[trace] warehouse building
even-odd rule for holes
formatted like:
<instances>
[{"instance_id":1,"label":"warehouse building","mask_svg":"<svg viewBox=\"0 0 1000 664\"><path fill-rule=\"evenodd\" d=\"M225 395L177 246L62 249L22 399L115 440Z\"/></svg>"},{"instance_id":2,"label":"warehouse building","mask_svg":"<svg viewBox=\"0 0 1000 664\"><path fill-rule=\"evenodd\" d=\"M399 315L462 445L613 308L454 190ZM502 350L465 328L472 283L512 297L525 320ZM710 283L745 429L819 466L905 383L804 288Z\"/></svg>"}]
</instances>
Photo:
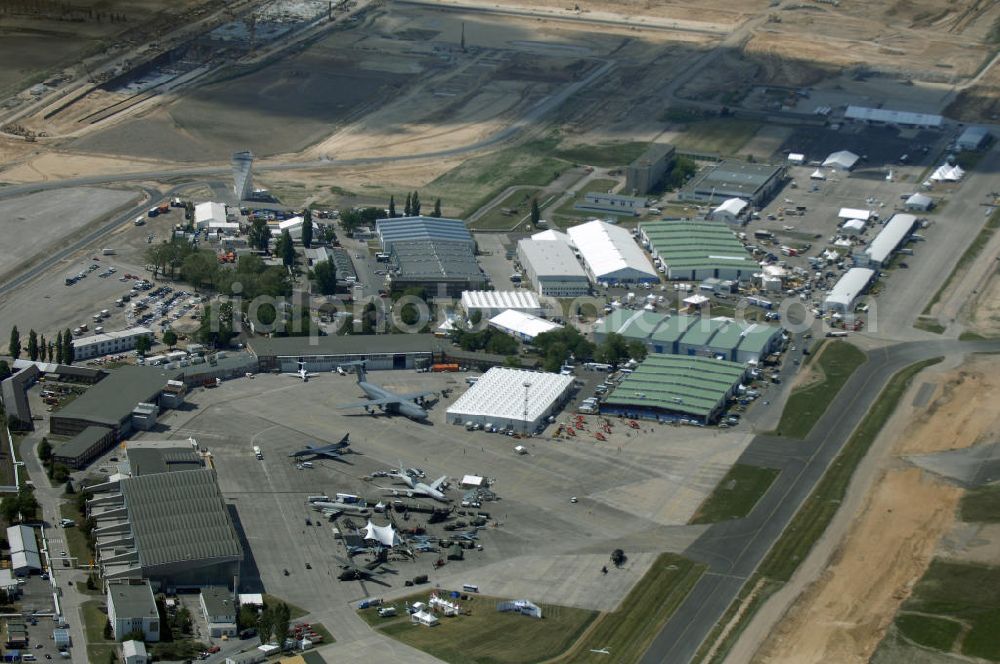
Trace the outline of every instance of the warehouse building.
<instances>
[{"instance_id":1,"label":"warehouse building","mask_svg":"<svg viewBox=\"0 0 1000 664\"><path fill-rule=\"evenodd\" d=\"M645 152L626 168L626 181L625 190L636 196L645 196L661 182L675 159L676 152L673 145L664 143L652 143Z\"/></svg>"},{"instance_id":2,"label":"warehouse building","mask_svg":"<svg viewBox=\"0 0 1000 664\"><path fill-rule=\"evenodd\" d=\"M863 253L853 255L855 265L859 267L869 267L875 269L880 269L887 265L896 250L903 245L917 226L917 218L911 214L900 213L893 216L883 227L877 236L868 244Z\"/></svg>"},{"instance_id":3,"label":"warehouse building","mask_svg":"<svg viewBox=\"0 0 1000 664\"><path fill-rule=\"evenodd\" d=\"M570 241L582 259L588 275L595 282L607 284L654 283L659 282L659 277L649 260L626 229L597 220L571 227L566 231Z\"/></svg>"},{"instance_id":4,"label":"warehouse building","mask_svg":"<svg viewBox=\"0 0 1000 664\"><path fill-rule=\"evenodd\" d=\"M562 329L563 326L531 314L516 310L506 310L489 319L489 326L512 336L523 342L530 343L534 341L535 337L546 332Z\"/></svg>"},{"instance_id":5,"label":"warehouse building","mask_svg":"<svg viewBox=\"0 0 1000 664\"><path fill-rule=\"evenodd\" d=\"M65 443L56 443L53 447L53 459L56 463L60 463L77 470L86 467L91 461L112 448L116 444L115 431L111 427L96 425L90 425Z\"/></svg>"},{"instance_id":6,"label":"warehouse building","mask_svg":"<svg viewBox=\"0 0 1000 664\"><path fill-rule=\"evenodd\" d=\"M722 317L715 318L617 309L594 325L593 336L596 343L603 343L611 333L619 334L629 341L640 341L651 353L712 357L744 364L758 360L779 350L783 342L783 330L779 326L738 321Z\"/></svg>"},{"instance_id":7,"label":"warehouse building","mask_svg":"<svg viewBox=\"0 0 1000 664\"><path fill-rule=\"evenodd\" d=\"M431 334L380 334L376 335L346 335L342 336L251 338L247 340L247 347L257 358L261 372L280 371L293 372L298 370L300 360L304 362L308 371L335 371L337 367L350 362L365 361L367 370L415 369L419 362L429 362L443 351L445 342Z\"/></svg>"},{"instance_id":8,"label":"warehouse building","mask_svg":"<svg viewBox=\"0 0 1000 664\"><path fill-rule=\"evenodd\" d=\"M912 211L925 212L930 210L934 205L934 200L929 196L923 193L917 192L908 197L904 203L904 207L908 210Z\"/></svg>"},{"instance_id":9,"label":"warehouse building","mask_svg":"<svg viewBox=\"0 0 1000 664\"><path fill-rule=\"evenodd\" d=\"M469 253L475 254L475 242L464 221L456 219L417 216L376 220L376 232L383 250L388 253L393 245L398 242L408 243L413 242L443 242L463 244L467 246Z\"/></svg>"},{"instance_id":10,"label":"warehouse building","mask_svg":"<svg viewBox=\"0 0 1000 664\"><path fill-rule=\"evenodd\" d=\"M700 424L711 424L717 421L724 412L729 400L735 395L746 376L747 368L741 364L713 359L672 355L651 354L631 374L626 376L601 405L601 413L605 414L669 422L679 420L693 421Z\"/></svg>"},{"instance_id":11,"label":"warehouse building","mask_svg":"<svg viewBox=\"0 0 1000 664\"><path fill-rule=\"evenodd\" d=\"M209 627L209 636L214 638L235 636L237 632L237 618L238 608L232 591L224 587L218 586L208 586L201 589L199 600L200 607Z\"/></svg>"},{"instance_id":12,"label":"warehouse building","mask_svg":"<svg viewBox=\"0 0 1000 664\"><path fill-rule=\"evenodd\" d=\"M124 459L119 463L119 472L124 476L136 477L145 475L201 469L205 463L197 450L197 443L192 438L187 441L173 440L144 440L138 441L130 441L126 443Z\"/></svg>"},{"instance_id":13,"label":"warehouse building","mask_svg":"<svg viewBox=\"0 0 1000 664\"><path fill-rule=\"evenodd\" d=\"M392 290L397 292L412 288L422 288L431 296L446 297L459 297L464 290L484 290L489 283L489 279L477 263L472 246L467 243L447 240L416 241L395 241L390 244L389 252L391 268L389 278Z\"/></svg>"},{"instance_id":14,"label":"warehouse building","mask_svg":"<svg viewBox=\"0 0 1000 664\"><path fill-rule=\"evenodd\" d=\"M864 294L876 275L876 271L868 268L855 267L848 270L838 281L825 298L822 307L824 311L844 314L853 311L857 299Z\"/></svg>"},{"instance_id":15,"label":"warehouse building","mask_svg":"<svg viewBox=\"0 0 1000 664\"><path fill-rule=\"evenodd\" d=\"M560 240L540 240L527 238L519 241L517 247L518 260L530 282L539 294L560 298L569 298L587 295L590 291L589 278L567 242Z\"/></svg>"},{"instance_id":16,"label":"warehouse building","mask_svg":"<svg viewBox=\"0 0 1000 664\"><path fill-rule=\"evenodd\" d=\"M72 340L74 351L74 359L80 361L111 354L123 353L135 349L137 340L142 337L148 338L152 343L156 337L151 329L139 326L120 331L108 332Z\"/></svg>"},{"instance_id":17,"label":"warehouse building","mask_svg":"<svg viewBox=\"0 0 1000 664\"><path fill-rule=\"evenodd\" d=\"M845 112L845 119L879 125L892 125L910 127L940 128L943 123L943 117L939 115L875 108L864 107L849 105Z\"/></svg>"},{"instance_id":18,"label":"warehouse building","mask_svg":"<svg viewBox=\"0 0 1000 664\"><path fill-rule=\"evenodd\" d=\"M583 202L573 205L576 210L609 214L615 216L637 216L646 203L646 199L637 197L609 193L595 192L586 192Z\"/></svg>"},{"instance_id":19,"label":"warehouse building","mask_svg":"<svg viewBox=\"0 0 1000 664\"><path fill-rule=\"evenodd\" d=\"M516 432L534 433L544 427L547 418L559 410L567 401L573 386L574 377L548 373L501 367L494 367L488 371L447 409L448 421L458 425L469 423L499 427L509 427Z\"/></svg>"},{"instance_id":20,"label":"warehouse building","mask_svg":"<svg viewBox=\"0 0 1000 664\"><path fill-rule=\"evenodd\" d=\"M857 208L848 208L840 208L838 212L838 218L847 220L856 219L866 222L870 220L873 216L873 213L869 210Z\"/></svg>"},{"instance_id":21,"label":"warehouse building","mask_svg":"<svg viewBox=\"0 0 1000 664\"><path fill-rule=\"evenodd\" d=\"M982 126L968 126L956 140L956 147L958 150L973 151L977 151L985 149L989 144L992 137L988 129Z\"/></svg>"},{"instance_id":22,"label":"warehouse building","mask_svg":"<svg viewBox=\"0 0 1000 664\"><path fill-rule=\"evenodd\" d=\"M543 316L543 309L536 293L524 290L517 291L464 291L461 296L461 306L468 317L478 311L484 320L491 318L506 310L513 310L536 316Z\"/></svg>"},{"instance_id":23,"label":"warehouse building","mask_svg":"<svg viewBox=\"0 0 1000 664\"><path fill-rule=\"evenodd\" d=\"M75 436L90 426L102 426L114 429L114 439L118 440L132 432L132 411L138 403L159 404L159 396L169 380L178 380L182 374L176 370L163 371L156 367L134 366L125 366L111 372L109 376L90 388L83 394L52 415L50 419L50 430L53 435Z\"/></svg>"},{"instance_id":24,"label":"warehouse building","mask_svg":"<svg viewBox=\"0 0 1000 664\"><path fill-rule=\"evenodd\" d=\"M24 525L15 525L7 528L7 537L11 558L11 570L16 577L23 577L42 570L42 565L40 553L34 529Z\"/></svg>"},{"instance_id":25,"label":"warehouse building","mask_svg":"<svg viewBox=\"0 0 1000 664\"><path fill-rule=\"evenodd\" d=\"M730 198L740 198L759 208L774 195L783 183L785 175L785 166L734 161L724 161L707 168L696 175L678 194L678 200L711 203L717 203Z\"/></svg>"},{"instance_id":26,"label":"warehouse building","mask_svg":"<svg viewBox=\"0 0 1000 664\"><path fill-rule=\"evenodd\" d=\"M96 495L88 503L88 515L96 520L97 560L105 580L149 580L154 589L168 591L214 585L238 588L243 551L238 535L220 491L215 471L210 469L193 469L128 477L92 488Z\"/></svg>"},{"instance_id":27,"label":"warehouse building","mask_svg":"<svg viewBox=\"0 0 1000 664\"><path fill-rule=\"evenodd\" d=\"M859 160L860 156L847 150L844 150L831 153L822 164L823 167L831 168L842 171L848 171L852 170Z\"/></svg>"},{"instance_id":28,"label":"warehouse building","mask_svg":"<svg viewBox=\"0 0 1000 664\"><path fill-rule=\"evenodd\" d=\"M226 205L216 202L203 202L195 205L194 210L194 225L197 230L212 230L225 227L228 223Z\"/></svg>"},{"instance_id":29,"label":"warehouse building","mask_svg":"<svg viewBox=\"0 0 1000 664\"><path fill-rule=\"evenodd\" d=\"M730 280L748 280L761 268L751 257L741 242L729 227L719 222L691 221L658 221L641 224L639 228L640 238L668 279L675 280L701 281L710 278Z\"/></svg>"},{"instance_id":30,"label":"warehouse building","mask_svg":"<svg viewBox=\"0 0 1000 664\"><path fill-rule=\"evenodd\" d=\"M155 642L160 641L160 621L158 611L150 584L146 581L136 582L120 582L109 582L107 589L108 620L115 640L122 641L125 636L133 632L142 632L144 641Z\"/></svg>"},{"instance_id":31,"label":"warehouse building","mask_svg":"<svg viewBox=\"0 0 1000 664\"><path fill-rule=\"evenodd\" d=\"M29 402L27 396L27 390L34 385L43 373L34 363L17 371L0 382L0 395L7 418L7 424L11 430L17 431L22 430L29 431L34 428Z\"/></svg>"}]
</instances>

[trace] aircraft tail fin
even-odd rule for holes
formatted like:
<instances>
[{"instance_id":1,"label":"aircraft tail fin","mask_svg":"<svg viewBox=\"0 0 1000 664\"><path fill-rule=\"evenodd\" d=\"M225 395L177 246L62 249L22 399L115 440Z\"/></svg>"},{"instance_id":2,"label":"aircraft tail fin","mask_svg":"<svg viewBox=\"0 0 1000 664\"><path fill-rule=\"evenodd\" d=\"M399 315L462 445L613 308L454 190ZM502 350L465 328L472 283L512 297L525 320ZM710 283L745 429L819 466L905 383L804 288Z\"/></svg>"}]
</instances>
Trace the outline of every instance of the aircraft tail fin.
<instances>
[{"instance_id":1,"label":"aircraft tail fin","mask_svg":"<svg viewBox=\"0 0 1000 664\"><path fill-rule=\"evenodd\" d=\"M358 382L362 382L366 381L366 377L365 362L361 361L355 364L355 370L358 378Z\"/></svg>"}]
</instances>

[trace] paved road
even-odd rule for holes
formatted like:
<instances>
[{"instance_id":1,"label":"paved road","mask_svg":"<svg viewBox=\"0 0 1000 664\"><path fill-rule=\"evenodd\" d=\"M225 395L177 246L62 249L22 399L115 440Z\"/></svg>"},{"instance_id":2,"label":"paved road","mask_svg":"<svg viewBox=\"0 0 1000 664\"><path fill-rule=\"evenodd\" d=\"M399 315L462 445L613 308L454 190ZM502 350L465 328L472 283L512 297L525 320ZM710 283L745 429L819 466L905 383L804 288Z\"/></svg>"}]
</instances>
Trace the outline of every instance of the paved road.
<instances>
[{"instance_id":1,"label":"paved road","mask_svg":"<svg viewBox=\"0 0 1000 664\"><path fill-rule=\"evenodd\" d=\"M982 351L1000 352L1000 342L939 341L902 343L869 352L867 362L855 372L804 441L757 435L737 462L781 469L778 478L746 518L714 524L684 552L685 556L707 564L709 569L664 627L641 660L644 664L689 662L703 641L753 573L849 438L892 375L908 365L936 356Z\"/></svg>"}]
</instances>

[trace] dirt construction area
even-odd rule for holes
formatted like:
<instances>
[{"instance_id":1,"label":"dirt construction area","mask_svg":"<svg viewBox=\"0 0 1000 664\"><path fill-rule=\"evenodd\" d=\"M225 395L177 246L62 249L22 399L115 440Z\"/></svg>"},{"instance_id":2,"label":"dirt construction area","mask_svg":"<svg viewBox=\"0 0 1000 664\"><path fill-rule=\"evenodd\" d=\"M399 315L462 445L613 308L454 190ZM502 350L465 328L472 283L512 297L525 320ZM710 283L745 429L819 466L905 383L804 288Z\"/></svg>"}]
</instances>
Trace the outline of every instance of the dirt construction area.
<instances>
[{"instance_id":1,"label":"dirt construction area","mask_svg":"<svg viewBox=\"0 0 1000 664\"><path fill-rule=\"evenodd\" d=\"M849 531L818 578L807 586L757 653L753 661L767 663L868 662L914 583L922 576L942 538L956 522L955 511L963 489L908 464L907 457L969 447L995 438L1000 431L1000 416L992 405L1000 383L1000 359L990 355L973 358L956 369L936 369L920 374L873 448L872 455L889 445L888 453L881 455L867 494L863 497Z\"/></svg>"}]
</instances>

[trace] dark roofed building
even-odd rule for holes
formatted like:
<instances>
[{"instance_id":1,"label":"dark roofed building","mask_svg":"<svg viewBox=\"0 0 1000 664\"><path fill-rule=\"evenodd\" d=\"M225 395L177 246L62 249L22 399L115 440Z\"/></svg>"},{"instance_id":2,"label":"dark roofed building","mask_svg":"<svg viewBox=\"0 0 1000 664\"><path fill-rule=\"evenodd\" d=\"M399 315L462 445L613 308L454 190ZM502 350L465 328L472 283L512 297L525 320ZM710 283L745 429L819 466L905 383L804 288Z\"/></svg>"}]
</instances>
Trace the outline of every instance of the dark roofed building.
<instances>
[{"instance_id":1,"label":"dark roofed building","mask_svg":"<svg viewBox=\"0 0 1000 664\"><path fill-rule=\"evenodd\" d=\"M759 207L771 197L783 183L785 168L779 165L733 161L724 161L701 170L678 194L678 200L717 203L732 198L739 198Z\"/></svg>"},{"instance_id":2,"label":"dark roofed building","mask_svg":"<svg viewBox=\"0 0 1000 664\"><path fill-rule=\"evenodd\" d=\"M401 291L410 288L424 288L429 296L446 296L459 297L465 290L486 290L488 279L479 266L475 258L473 246L464 242L436 240L430 241L396 242L391 245L390 258L392 269L390 277L393 291Z\"/></svg>"},{"instance_id":3,"label":"dark roofed building","mask_svg":"<svg viewBox=\"0 0 1000 664\"><path fill-rule=\"evenodd\" d=\"M237 587L243 551L237 532L219 488L215 470L201 469L148 474L122 479L116 485L108 484L106 493L98 493L88 504L88 513L96 520L97 556L105 579L147 579L158 589L192 588L207 585Z\"/></svg>"},{"instance_id":4,"label":"dark roofed building","mask_svg":"<svg viewBox=\"0 0 1000 664\"><path fill-rule=\"evenodd\" d=\"M38 379L42 373L36 365L32 364L5 379L0 384L0 393L6 414L9 418L9 425L12 430L33 430L32 418L27 396L27 391Z\"/></svg>"},{"instance_id":5,"label":"dark roofed building","mask_svg":"<svg viewBox=\"0 0 1000 664\"><path fill-rule=\"evenodd\" d=\"M99 425L86 426L82 431L67 442L54 444L53 455L53 460L58 463L62 463L71 468L80 469L84 467L101 454L113 447L115 443L114 430L110 427Z\"/></svg>"},{"instance_id":6,"label":"dark roofed building","mask_svg":"<svg viewBox=\"0 0 1000 664\"><path fill-rule=\"evenodd\" d=\"M126 366L115 370L106 378L90 388L82 395L57 412L53 412L50 422L51 433L58 435L75 436L91 425L105 426L114 430L116 439L128 435L132 429L131 417L133 409L140 403L158 403L159 396L168 381L179 379L181 371L165 371L156 367Z\"/></svg>"},{"instance_id":7,"label":"dark roofed building","mask_svg":"<svg viewBox=\"0 0 1000 664\"><path fill-rule=\"evenodd\" d=\"M204 464L201 457L193 447L185 444L181 441L143 441L130 441L126 448L126 457L130 474L134 477L161 473L176 472L203 468Z\"/></svg>"},{"instance_id":8,"label":"dark roofed building","mask_svg":"<svg viewBox=\"0 0 1000 664\"><path fill-rule=\"evenodd\" d=\"M346 335L342 336L251 338L247 340L247 347L258 359L260 371L297 371L299 359L305 362L308 371L332 371L344 363L365 360L367 370L404 369L415 368L419 359L429 360L440 354L448 343L430 334L385 334L381 335Z\"/></svg>"}]
</instances>

